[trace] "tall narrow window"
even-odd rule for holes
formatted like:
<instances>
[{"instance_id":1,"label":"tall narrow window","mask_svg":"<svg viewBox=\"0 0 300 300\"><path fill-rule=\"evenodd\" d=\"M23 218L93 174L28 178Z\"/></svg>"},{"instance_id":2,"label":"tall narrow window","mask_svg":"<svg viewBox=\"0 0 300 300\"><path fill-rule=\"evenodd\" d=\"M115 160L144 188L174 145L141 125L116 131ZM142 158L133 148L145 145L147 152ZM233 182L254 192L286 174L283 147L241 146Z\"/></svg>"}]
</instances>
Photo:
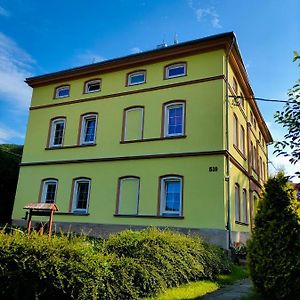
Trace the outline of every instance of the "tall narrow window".
<instances>
[{"instance_id":1,"label":"tall narrow window","mask_svg":"<svg viewBox=\"0 0 300 300\"><path fill-rule=\"evenodd\" d=\"M250 158L249 156L250 162L250 166L253 167L253 143L251 140L250 145Z\"/></svg>"},{"instance_id":2,"label":"tall narrow window","mask_svg":"<svg viewBox=\"0 0 300 300\"><path fill-rule=\"evenodd\" d=\"M236 115L234 113L233 118L233 143L237 148L238 146L238 120Z\"/></svg>"},{"instance_id":3,"label":"tall narrow window","mask_svg":"<svg viewBox=\"0 0 300 300\"><path fill-rule=\"evenodd\" d=\"M123 214L134 215L138 214L139 201L139 197L140 181L139 177L132 176L128 176L128 177L119 178L119 180L118 201L117 214Z\"/></svg>"},{"instance_id":4,"label":"tall narrow window","mask_svg":"<svg viewBox=\"0 0 300 300\"><path fill-rule=\"evenodd\" d=\"M245 109L245 101L243 93L240 93L240 102L243 109Z\"/></svg>"},{"instance_id":5,"label":"tall narrow window","mask_svg":"<svg viewBox=\"0 0 300 300\"><path fill-rule=\"evenodd\" d=\"M69 97L70 95L70 86L68 85L64 85L66 86L61 86L56 88L55 91L55 98L60 98Z\"/></svg>"},{"instance_id":6,"label":"tall narrow window","mask_svg":"<svg viewBox=\"0 0 300 300\"><path fill-rule=\"evenodd\" d=\"M182 215L182 184L183 178L178 176L171 176L169 177L165 177L161 178L161 182L160 209L160 213L161 215L178 216Z\"/></svg>"},{"instance_id":7,"label":"tall narrow window","mask_svg":"<svg viewBox=\"0 0 300 300\"><path fill-rule=\"evenodd\" d=\"M84 86L84 92L87 93L92 93L97 92L101 90L101 80L99 79L94 79L96 80L91 80L86 82Z\"/></svg>"},{"instance_id":8,"label":"tall narrow window","mask_svg":"<svg viewBox=\"0 0 300 300\"><path fill-rule=\"evenodd\" d=\"M59 147L63 146L64 133L65 127L65 118L56 118L51 121L50 135L49 142L49 147Z\"/></svg>"},{"instance_id":9,"label":"tall narrow window","mask_svg":"<svg viewBox=\"0 0 300 300\"><path fill-rule=\"evenodd\" d=\"M133 85L141 84L146 82L146 71L142 70L140 71L136 71L128 74L127 77L127 84L128 86Z\"/></svg>"},{"instance_id":10,"label":"tall narrow window","mask_svg":"<svg viewBox=\"0 0 300 300\"><path fill-rule=\"evenodd\" d=\"M87 178L81 178L74 180L74 186L72 204L72 212L79 213L86 213L88 212L90 193L90 186L91 180Z\"/></svg>"},{"instance_id":11,"label":"tall narrow window","mask_svg":"<svg viewBox=\"0 0 300 300\"><path fill-rule=\"evenodd\" d=\"M253 168L256 172L257 170L257 153L256 148L257 147L253 146Z\"/></svg>"},{"instance_id":12,"label":"tall narrow window","mask_svg":"<svg viewBox=\"0 0 300 300\"><path fill-rule=\"evenodd\" d=\"M243 126L241 124L240 139L240 148L241 152L245 155L245 131Z\"/></svg>"},{"instance_id":13,"label":"tall narrow window","mask_svg":"<svg viewBox=\"0 0 300 300\"><path fill-rule=\"evenodd\" d=\"M144 116L144 107L140 106L135 106L137 107L131 107L124 109L122 140L125 141L135 140L139 140L143 139Z\"/></svg>"},{"instance_id":14,"label":"tall narrow window","mask_svg":"<svg viewBox=\"0 0 300 300\"><path fill-rule=\"evenodd\" d=\"M243 189L243 223L248 224L248 208L247 193L246 189Z\"/></svg>"},{"instance_id":15,"label":"tall narrow window","mask_svg":"<svg viewBox=\"0 0 300 300\"><path fill-rule=\"evenodd\" d=\"M263 180L266 181L266 165L264 161L263 164Z\"/></svg>"},{"instance_id":16,"label":"tall narrow window","mask_svg":"<svg viewBox=\"0 0 300 300\"><path fill-rule=\"evenodd\" d=\"M186 74L186 63L176 63L178 64L173 64L165 67L165 79L169 79L177 77L185 76Z\"/></svg>"},{"instance_id":17,"label":"tall narrow window","mask_svg":"<svg viewBox=\"0 0 300 300\"><path fill-rule=\"evenodd\" d=\"M58 181L57 179L47 179L42 181L42 190L40 202L45 203L54 203L56 200L56 193L57 189Z\"/></svg>"},{"instance_id":18,"label":"tall narrow window","mask_svg":"<svg viewBox=\"0 0 300 300\"><path fill-rule=\"evenodd\" d=\"M263 168L262 157L260 157L259 162L259 171L261 179L263 179Z\"/></svg>"},{"instance_id":19,"label":"tall narrow window","mask_svg":"<svg viewBox=\"0 0 300 300\"><path fill-rule=\"evenodd\" d=\"M241 211L240 198L240 188L238 184L235 184L235 220L239 222L241 219L241 214L240 209Z\"/></svg>"},{"instance_id":20,"label":"tall narrow window","mask_svg":"<svg viewBox=\"0 0 300 300\"><path fill-rule=\"evenodd\" d=\"M88 115L83 115L81 118L81 127L80 140L80 144L94 144L96 140L97 117L97 114L86 114Z\"/></svg>"},{"instance_id":21,"label":"tall narrow window","mask_svg":"<svg viewBox=\"0 0 300 300\"><path fill-rule=\"evenodd\" d=\"M164 135L165 137L172 136L177 136L184 135L185 127L184 129L185 108L185 104L180 102L173 102L164 106Z\"/></svg>"}]
</instances>

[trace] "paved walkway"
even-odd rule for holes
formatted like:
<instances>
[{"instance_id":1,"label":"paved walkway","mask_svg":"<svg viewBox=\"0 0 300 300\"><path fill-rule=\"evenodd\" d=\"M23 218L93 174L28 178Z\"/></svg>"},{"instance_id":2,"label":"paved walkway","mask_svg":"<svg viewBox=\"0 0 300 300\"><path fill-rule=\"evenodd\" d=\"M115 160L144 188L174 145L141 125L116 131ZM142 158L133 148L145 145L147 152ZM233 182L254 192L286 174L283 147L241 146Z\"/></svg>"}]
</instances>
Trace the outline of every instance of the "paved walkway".
<instances>
[{"instance_id":1,"label":"paved walkway","mask_svg":"<svg viewBox=\"0 0 300 300\"><path fill-rule=\"evenodd\" d=\"M227 285L223 287L218 290L200 298L198 299L205 300L237 300L241 299L241 297L245 296L249 293L252 286L252 284L249 278L247 278L239 281L232 285Z\"/></svg>"}]
</instances>

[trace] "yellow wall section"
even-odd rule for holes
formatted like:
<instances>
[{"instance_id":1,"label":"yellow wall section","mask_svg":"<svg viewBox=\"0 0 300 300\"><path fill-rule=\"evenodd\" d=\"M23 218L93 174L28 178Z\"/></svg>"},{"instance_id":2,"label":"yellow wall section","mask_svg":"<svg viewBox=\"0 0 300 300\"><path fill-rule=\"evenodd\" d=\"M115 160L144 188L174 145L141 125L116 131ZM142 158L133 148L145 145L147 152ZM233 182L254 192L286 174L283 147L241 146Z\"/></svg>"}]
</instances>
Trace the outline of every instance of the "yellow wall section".
<instances>
[{"instance_id":1,"label":"yellow wall section","mask_svg":"<svg viewBox=\"0 0 300 300\"><path fill-rule=\"evenodd\" d=\"M89 216L55 216L55 221L82 222L108 224L121 224L174 226L192 228L215 228L224 229L224 208L223 203L224 173L223 164L224 158L220 156L205 156L201 157L172 158L158 159L136 160L102 163L89 163L62 165L23 167L21 169L13 215L13 219L21 219L24 215L23 207L30 202L37 202L38 198L41 179L48 177L58 178L57 204L61 212L68 211L71 193L72 179L76 177L91 177L91 183ZM129 175L140 176L140 197L139 214L156 215L158 194L159 177L166 174L176 174L184 176L183 199L183 211L184 219L124 218L112 216L115 212L118 177ZM209 166L218 166L218 172L209 172Z\"/></svg>"},{"instance_id":2,"label":"yellow wall section","mask_svg":"<svg viewBox=\"0 0 300 300\"><path fill-rule=\"evenodd\" d=\"M161 62L148 65L140 66L136 68L128 69L114 72L95 75L91 78L84 78L60 83L36 88L33 91L32 101L31 105L34 106L65 102L81 98L86 98L107 95L122 92L135 90L173 83L196 79L209 77L223 74L222 62L224 50L217 50L206 53L199 54L173 60L168 60ZM183 61L187 62L187 76L164 80L164 66L172 63L181 62ZM144 69L147 71L145 84L126 87L126 74L138 69ZM102 78L102 86L100 92L89 94L84 94L84 82L94 78ZM55 88L68 83L71 87L70 92L70 97L57 99L53 99Z\"/></svg>"},{"instance_id":3,"label":"yellow wall section","mask_svg":"<svg viewBox=\"0 0 300 300\"><path fill-rule=\"evenodd\" d=\"M143 124L143 109L139 108L137 109L131 109L126 111L125 119L126 117L124 132L124 140L128 141L133 140L137 140L142 138Z\"/></svg>"},{"instance_id":4,"label":"yellow wall section","mask_svg":"<svg viewBox=\"0 0 300 300\"><path fill-rule=\"evenodd\" d=\"M223 94L223 80L216 80L192 85L131 95L115 98L75 104L31 111L28 124L28 132L25 143L22 162L74 159L136 155L162 153L200 151L219 150L223 148L222 118L223 114L223 105L220 100ZM186 134L188 138L128 144L120 144L122 131L123 113L124 108L136 105L144 105L144 138L159 138L161 134L162 113L163 103L172 100L186 100ZM91 147L51 150L45 150L46 145L50 119L57 116L66 116L66 123L64 145L68 146L77 144L80 115L89 112L98 112L97 146Z\"/></svg>"}]
</instances>

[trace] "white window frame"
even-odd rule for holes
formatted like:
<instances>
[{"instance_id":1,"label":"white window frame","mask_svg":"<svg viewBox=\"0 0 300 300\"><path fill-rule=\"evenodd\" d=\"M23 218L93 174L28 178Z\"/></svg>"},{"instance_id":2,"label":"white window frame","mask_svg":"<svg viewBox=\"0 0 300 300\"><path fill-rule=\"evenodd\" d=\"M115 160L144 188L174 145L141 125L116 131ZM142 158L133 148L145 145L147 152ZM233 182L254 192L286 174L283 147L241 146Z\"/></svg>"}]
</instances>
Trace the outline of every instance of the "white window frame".
<instances>
[{"instance_id":1,"label":"white window frame","mask_svg":"<svg viewBox=\"0 0 300 300\"><path fill-rule=\"evenodd\" d=\"M241 204L240 191L240 187L238 183L235 183L235 195L234 193L235 199L235 221L240 222L241 216Z\"/></svg>"},{"instance_id":2,"label":"white window frame","mask_svg":"<svg viewBox=\"0 0 300 300\"><path fill-rule=\"evenodd\" d=\"M99 79L95 79L93 80L88 81L85 83L84 92L87 93L95 93L101 91L101 80ZM99 83L99 88L98 90L90 91L89 90L89 85L94 84L96 83Z\"/></svg>"},{"instance_id":3,"label":"white window frame","mask_svg":"<svg viewBox=\"0 0 300 300\"><path fill-rule=\"evenodd\" d=\"M165 216L169 215L172 216L182 216L182 210L183 190L183 178L178 176L166 176L168 177L163 177L161 178L160 187L160 215ZM166 198L166 189L165 191L166 182L168 182L169 181L179 181L180 183L180 198L179 211L177 212L171 211L167 211L165 210Z\"/></svg>"},{"instance_id":4,"label":"white window frame","mask_svg":"<svg viewBox=\"0 0 300 300\"><path fill-rule=\"evenodd\" d=\"M242 192L243 209L243 222L244 224L248 224L248 202L247 193L246 189L243 189Z\"/></svg>"},{"instance_id":5,"label":"white window frame","mask_svg":"<svg viewBox=\"0 0 300 300\"><path fill-rule=\"evenodd\" d=\"M165 78L168 79L179 77L186 76L187 74L187 64L185 63L176 63L165 67ZM172 69L179 68L177 67L182 67L184 68L184 72L183 74L175 75L169 75L169 71Z\"/></svg>"},{"instance_id":6,"label":"white window frame","mask_svg":"<svg viewBox=\"0 0 300 300\"><path fill-rule=\"evenodd\" d=\"M70 87L69 85L65 85L63 86L57 87L55 91L55 98L65 98L70 96ZM68 95L60 96L59 95L59 91L64 90L64 89L68 89L68 93L69 91Z\"/></svg>"},{"instance_id":7,"label":"white window frame","mask_svg":"<svg viewBox=\"0 0 300 300\"><path fill-rule=\"evenodd\" d=\"M144 107L132 107L134 108L126 109L125 112L125 120L124 137L124 141L127 141L126 137L127 123L127 113L131 111L137 110L141 110L142 112L142 116L141 129L140 127L141 133L141 139L143 139L143 135L144 119Z\"/></svg>"},{"instance_id":8,"label":"white window frame","mask_svg":"<svg viewBox=\"0 0 300 300\"><path fill-rule=\"evenodd\" d=\"M146 71L138 71L128 74L127 79L127 85L130 86L135 85L142 84L146 82ZM142 75L140 74L144 75L144 80L140 82L132 83L131 80L132 77Z\"/></svg>"},{"instance_id":9,"label":"white window frame","mask_svg":"<svg viewBox=\"0 0 300 300\"><path fill-rule=\"evenodd\" d=\"M42 186L42 190L40 202L43 203L49 203L51 202L46 202L46 198L48 186L51 184L55 184L55 188L54 201L53 203L56 203L56 197L58 185L58 180L56 179L46 179L48 180L43 180Z\"/></svg>"},{"instance_id":10,"label":"white window frame","mask_svg":"<svg viewBox=\"0 0 300 300\"><path fill-rule=\"evenodd\" d=\"M120 183L119 193L118 206L118 213L119 213L122 202L122 185L124 181L129 180L137 180L138 182L138 187L136 195L136 210L134 214L138 215L139 203L140 185L140 179L139 177L127 176L129 177L124 177L119 179Z\"/></svg>"},{"instance_id":11,"label":"white window frame","mask_svg":"<svg viewBox=\"0 0 300 300\"><path fill-rule=\"evenodd\" d=\"M98 115L96 114L89 114L82 116L81 124L80 141L80 145L84 145L95 144L96 142L97 127L98 123ZM86 129L87 120L94 118L95 118L95 125L94 140L92 141L85 141Z\"/></svg>"},{"instance_id":12,"label":"white window frame","mask_svg":"<svg viewBox=\"0 0 300 300\"><path fill-rule=\"evenodd\" d=\"M53 148L58 147L62 147L64 143L64 137L65 131L66 119L64 118L56 118L51 121L50 137L49 142L49 147ZM62 140L61 144L54 144L54 140L55 136L56 126L58 123L62 123L64 124Z\"/></svg>"},{"instance_id":13,"label":"white window frame","mask_svg":"<svg viewBox=\"0 0 300 300\"><path fill-rule=\"evenodd\" d=\"M75 180L74 181L73 195L72 204L72 212L75 213L88 213L89 208L90 196L91 183L91 179L83 178L79 178ZM76 208L77 204L78 188L78 184L81 183L85 183L87 182L89 184L88 189L87 202L86 209L84 209Z\"/></svg>"},{"instance_id":14,"label":"white window frame","mask_svg":"<svg viewBox=\"0 0 300 300\"><path fill-rule=\"evenodd\" d=\"M179 102L173 102L164 106L164 137L181 136L183 136L185 133L185 103L183 102L177 101ZM182 132L180 133L174 133L170 134L168 133L169 121L169 109L176 106L182 106Z\"/></svg>"},{"instance_id":15,"label":"white window frame","mask_svg":"<svg viewBox=\"0 0 300 300\"><path fill-rule=\"evenodd\" d=\"M245 138L245 130L243 126L241 124L240 129L240 149L243 155L246 155Z\"/></svg>"}]
</instances>

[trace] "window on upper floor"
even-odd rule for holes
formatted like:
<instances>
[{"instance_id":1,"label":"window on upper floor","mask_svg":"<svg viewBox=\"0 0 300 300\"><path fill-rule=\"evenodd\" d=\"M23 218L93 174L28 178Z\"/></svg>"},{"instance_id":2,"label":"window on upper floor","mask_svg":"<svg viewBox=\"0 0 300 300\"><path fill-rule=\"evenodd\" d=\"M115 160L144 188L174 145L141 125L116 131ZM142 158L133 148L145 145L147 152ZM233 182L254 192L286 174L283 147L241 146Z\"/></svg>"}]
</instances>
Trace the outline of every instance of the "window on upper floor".
<instances>
[{"instance_id":1,"label":"window on upper floor","mask_svg":"<svg viewBox=\"0 0 300 300\"><path fill-rule=\"evenodd\" d=\"M172 103L164 104L164 135L165 137L178 136L184 135L185 131L185 102L170 102Z\"/></svg>"},{"instance_id":2,"label":"window on upper floor","mask_svg":"<svg viewBox=\"0 0 300 300\"><path fill-rule=\"evenodd\" d=\"M40 202L43 203L55 203L56 199L56 193L58 184L58 180L56 179L52 179L52 178L50 179L44 179L42 182L42 188Z\"/></svg>"},{"instance_id":3,"label":"window on upper floor","mask_svg":"<svg viewBox=\"0 0 300 300\"><path fill-rule=\"evenodd\" d=\"M177 77L185 76L187 74L187 70L186 63L177 63L165 67L165 79L169 79Z\"/></svg>"},{"instance_id":4,"label":"window on upper floor","mask_svg":"<svg viewBox=\"0 0 300 300\"><path fill-rule=\"evenodd\" d=\"M236 183L235 186L235 220L239 222L241 221L241 211L240 194L240 188L239 184Z\"/></svg>"},{"instance_id":5,"label":"window on upper floor","mask_svg":"<svg viewBox=\"0 0 300 300\"><path fill-rule=\"evenodd\" d=\"M240 149L244 156L246 154L245 145L245 131L243 126L241 124L240 133Z\"/></svg>"},{"instance_id":6,"label":"window on upper floor","mask_svg":"<svg viewBox=\"0 0 300 300\"><path fill-rule=\"evenodd\" d=\"M234 91L236 94L237 96L238 90L238 86L237 82L235 78L233 78L233 86L232 87Z\"/></svg>"},{"instance_id":7,"label":"window on upper floor","mask_svg":"<svg viewBox=\"0 0 300 300\"><path fill-rule=\"evenodd\" d=\"M255 118L254 116L253 121L254 128L256 131L257 125L257 123Z\"/></svg>"},{"instance_id":8,"label":"window on upper floor","mask_svg":"<svg viewBox=\"0 0 300 300\"><path fill-rule=\"evenodd\" d=\"M257 151L255 146L253 146L253 165L252 165L254 170L257 171Z\"/></svg>"},{"instance_id":9,"label":"window on upper floor","mask_svg":"<svg viewBox=\"0 0 300 300\"><path fill-rule=\"evenodd\" d=\"M240 103L242 108L245 109L245 99L243 93L240 93Z\"/></svg>"},{"instance_id":10,"label":"window on upper floor","mask_svg":"<svg viewBox=\"0 0 300 300\"><path fill-rule=\"evenodd\" d=\"M244 224L248 224L248 206L247 193L246 189L243 189L243 222Z\"/></svg>"},{"instance_id":11,"label":"window on upper floor","mask_svg":"<svg viewBox=\"0 0 300 300\"><path fill-rule=\"evenodd\" d=\"M233 142L234 146L238 147L238 119L236 115L234 113L233 118Z\"/></svg>"},{"instance_id":12,"label":"window on upper floor","mask_svg":"<svg viewBox=\"0 0 300 300\"><path fill-rule=\"evenodd\" d=\"M117 209L116 214L134 215L138 214L139 202L139 200L140 178L135 176L125 176L127 177L123 177L119 178L118 189L118 198Z\"/></svg>"},{"instance_id":13,"label":"window on upper floor","mask_svg":"<svg viewBox=\"0 0 300 300\"><path fill-rule=\"evenodd\" d=\"M266 165L264 161L263 164L263 180L266 181Z\"/></svg>"},{"instance_id":14,"label":"window on upper floor","mask_svg":"<svg viewBox=\"0 0 300 300\"><path fill-rule=\"evenodd\" d=\"M183 188L182 190L183 182L183 177L173 175L175 176L169 176L161 177L160 182L160 215L171 216L181 216L182 214Z\"/></svg>"},{"instance_id":15,"label":"window on upper floor","mask_svg":"<svg viewBox=\"0 0 300 300\"><path fill-rule=\"evenodd\" d=\"M134 85L141 84L146 82L146 71L142 70L140 71L136 71L128 74L127 77L127 85L129 86Z\"/></svg>"},{"instance_id":16,"label":"window on upper floor","mask_svg":"<svg viewBox=\"0 0 300 300\"><path fill-rule=\"evenodd\" d=\"M144 107L142 106L134 106L136 107L131 107L127 108L124 110L123 119L123 124L122 141L139 140L143 139L144 116Z\"/></svg>"},{"instance_id":17,"label":"window on upper floor","mask_svg":"<svg viewBox=\"0 0 300 300\"><path fill-rule=\"evenodd\" d=\"M254 117L252 112L250 109L250 120L252 125L254 125Z\"/></svg>"},{"instance_id":18,"label":"window on upper floor","mask_svg":"<svg viewBox=\"0 0 300 300\"><path fill-rule=\"evenodd\" d=\"M260 178L263 179L263 166L262 157L260 157L259 160L259 170Z\"/></svg>"},{"instance_id":19,"label":"window on upper floor","mask_svg":"<svg viewBox=\"0 0 300 300\"><path fill-rule=\"evenodd\" d=\"M56 88L55 91L55 98L62 98L69 97L70 95L70 86L68 85L64 85L66 86L61 86Z\"/></svg>"},{"instance_id":20,"label":"window on upper floor","mask_svg":"<svg viewBox=\"0 0 300 300\"><path fill-rule=\"evenodd\" d=\"M56 118L51 120L50 127L50 134L48 144L49 147L62 147L63 145L64 137L65 125L66 121L65 117L61 117L63 118Z\"/></svg>"},{"instance_id":21,"label":"window on upper floor","mask_svg":"<svg viewBox=\"0 0 300 300\"><path fill-rule=\"evenodd\" d=\"M76 178L78 179L74 179L73 189L73 193L71 211L75 213L87 213L88 211L89 206L90 192L91 180L88 178Z\"/></svg>"},{"instance_id":22,"label":"window on upper floor","mask_svg":"<svg viewBox=\"0 0 300 300\"><path fill-rule=\"evenodd\" d=\"M90 144L95 144L96 140L97 119L97 115L96 113L92 113L90 114L82 115L81 118L81 126L80 139L80 143L81 145Z\"/></svg>"},{"instance_id":23,"label":"window on upper floor","mask_svg":"<svg viewBox=\"0 0 300 300\"><path fill-rule=\"evenodd\" d=\"M250 156L249 158L250 160L250 166L253 167L253 160L254 156L253 151L253 143L251 140L250 145L250 154L249 152Z\"/></svg>"},{"instance_id":24,"label":"window on upper floor","mask_svg":"<svg viewBox=\"0 0 300 300\"><path fill-rule=\"evenodd\" d=\"M97 92L101 90L101 80L99 79L96 79L92 80L85 82L84 89L84 93L92 93Z\"/></svg>"}]
</instances>

